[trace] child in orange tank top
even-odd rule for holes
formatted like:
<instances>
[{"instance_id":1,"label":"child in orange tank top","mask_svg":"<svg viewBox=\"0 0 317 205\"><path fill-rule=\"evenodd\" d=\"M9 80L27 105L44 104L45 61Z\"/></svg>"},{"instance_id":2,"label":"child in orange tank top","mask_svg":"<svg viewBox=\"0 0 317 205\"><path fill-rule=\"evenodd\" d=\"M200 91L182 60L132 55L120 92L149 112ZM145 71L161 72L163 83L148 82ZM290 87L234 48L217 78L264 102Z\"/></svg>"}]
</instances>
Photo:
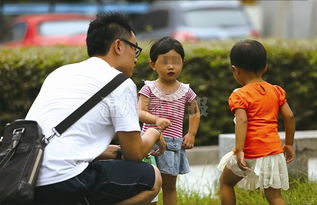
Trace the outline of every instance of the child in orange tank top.
<instances>
[{"instance_id":1,"label":"child in orange tank top","mask_svg":"<svg viewBox=\"0 0 317 205\"><path fill-rule=\"evenodd\" d=\"M250 190L260 188L264 189L265 196L271 205L281 205L285 204L281 194L281 189L285 190L289 188L287 164L294 160L293 144L295 128L295 119L286 99L286 92L279 86L270 84L261 78L267 69L267 62L266 51L262 44L254 40L244 40L235 44L230 53L230 57L234 79L243 87L234 91L229 98L229 107L235 116L235 132L236 144L233 152L226 154L221 160L218 167L222 172L220 179L220 193L221 203L227 205L236 203L234 188L236 184L240 187ZM283 117L285 128L285 145L282 146L278 132L278 122L277 118L279 114Z\"/></svg>"}]
</instances>

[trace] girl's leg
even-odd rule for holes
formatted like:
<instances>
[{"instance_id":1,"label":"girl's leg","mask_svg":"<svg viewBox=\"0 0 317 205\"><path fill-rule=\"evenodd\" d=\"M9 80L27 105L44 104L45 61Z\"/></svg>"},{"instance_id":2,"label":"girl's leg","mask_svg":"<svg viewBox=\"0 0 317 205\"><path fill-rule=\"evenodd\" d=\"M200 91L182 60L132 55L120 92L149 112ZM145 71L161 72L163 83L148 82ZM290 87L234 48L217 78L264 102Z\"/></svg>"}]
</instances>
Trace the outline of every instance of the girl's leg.
<instances>
[{"instance_id":1,"label":"girl's leg","mask_svg":"<svg viewBox=\"0 0 317 205\"><path fill-rule=\"evenodd\" d=\"M285 205L285 203L281 194L281 190L279 189L267 188L269 189L264 189L266 199L267 199L270 205Z\"/></svg>"},{"instance_id":2,"label":"girl's leg","mask_svg":"<svg viewBox=\"0 0 317 205\"><path fill-rule=\"evenodd\" d=\"M161 174L162 176L162 181L163 199L163 204L166 205L176 205L176 199L177 195L176 188L176 184L177 176L174 176L166 174Z\"/></svg>"},{"instance_id":3,"label":"girl's leg","mask_svg":"<svg viewBox=\"0 0 317 205\"><path fill-rule=\"evenodd\" d=\"M236 200L235 196L234 187L242 178L234 174L231 170L226 167L225 167L222 174L220 178L220 193L221 205L234 205L236 204Z\"/></svg>"}]
</instances>

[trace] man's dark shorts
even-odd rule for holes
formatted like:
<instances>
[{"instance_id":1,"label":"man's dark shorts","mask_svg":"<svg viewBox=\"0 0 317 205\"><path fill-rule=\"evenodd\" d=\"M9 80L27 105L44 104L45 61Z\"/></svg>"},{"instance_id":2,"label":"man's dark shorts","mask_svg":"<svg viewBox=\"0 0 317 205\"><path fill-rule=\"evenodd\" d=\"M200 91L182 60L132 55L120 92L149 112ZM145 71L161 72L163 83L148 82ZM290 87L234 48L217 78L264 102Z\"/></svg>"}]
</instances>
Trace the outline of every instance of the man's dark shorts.
<instances>
[{"instance_id":1,"label":"man's dark shorts","mask_svg":"<svg viewBox=\"0 0 317 205\"><path fill-rule=\"evenodd\" d=\"M87 200L88 200L89 204L112 204L129 198L143 191L152 189L155 181L155 177L154 168L147 163L121 160L108 160L104 161L96 161L92 163L79 175L63 182L44 186L36 187L35 192L35 198L34 200L35 204L81 204Z\"/></svg>"}]
</instances>

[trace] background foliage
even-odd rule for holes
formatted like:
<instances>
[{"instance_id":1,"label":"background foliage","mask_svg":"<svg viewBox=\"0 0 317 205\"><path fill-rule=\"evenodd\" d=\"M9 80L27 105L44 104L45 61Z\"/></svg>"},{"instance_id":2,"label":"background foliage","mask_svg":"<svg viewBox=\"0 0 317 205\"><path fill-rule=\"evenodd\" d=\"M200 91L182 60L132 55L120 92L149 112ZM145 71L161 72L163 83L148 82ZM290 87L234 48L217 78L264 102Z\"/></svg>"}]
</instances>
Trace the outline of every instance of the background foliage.
<instances>
[{"instance_id":1,"label":"background foliage","mask_svg":"<svg viewBox=\"0 0 317 205\"><path fill-rule=\"evenodd\" d=\"M186 58L185 65L179 80L190 84L199 97L200 107L202 113L200 128L196 140L196 145L216 144L218 133L234 133L233 117L228 108L227 99L233 89L240 87L233 79L229 63L228 54L234 42L204 42L197 44L185 44ZM65 64L77 62L87 58L85 47L35 47L33 48L22 48L18 49L0 48L0 133L6 123L18 118L24 118L38 92L45 77L53 70ZM317 129L315 121L317 117L317 94L316 90L317 80L317 42L299 41L287 41L265 40L263 42L269 53L269 71L264 75L265 80L283 87L287 92L288 101L294 112L296 117L297 130L312 130ZM142 42L144 50L138 60L133 79L140 89L143 84L143 80L152 80L156 78L156 74L148 66L148 58L149 42ZM283 129L282 123L279 128ZM186 121L185 130L187 125Z\"/></svg>"}]
</instances>

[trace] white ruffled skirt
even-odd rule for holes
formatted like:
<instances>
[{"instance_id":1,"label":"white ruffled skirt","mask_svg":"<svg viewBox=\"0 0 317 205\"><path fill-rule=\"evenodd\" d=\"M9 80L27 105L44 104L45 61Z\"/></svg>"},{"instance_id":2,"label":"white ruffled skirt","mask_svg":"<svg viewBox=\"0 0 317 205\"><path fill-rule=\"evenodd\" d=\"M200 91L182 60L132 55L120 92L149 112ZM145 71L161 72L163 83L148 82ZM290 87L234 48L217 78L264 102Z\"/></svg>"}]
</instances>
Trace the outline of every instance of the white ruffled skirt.
<instances>
[{"instance_id":1,"label":"white ruffled skirt","mask_svg":"<svg viewBox=\"0 0 317 205\"><path fill-rule=\"evenodd\" d=\"M249 190L254 190L258 188L266 189L270 187L276 189L280 189L287 190L289 187L289 182L287 166L285 158L283 153L274 155L252 159L244 159L247 163L251 170L243 171L238 167L236 157L232 151L222 157L217 168L222 172L225 167L229 168L234 174L244 178L238 182L237 186L244 189Z\"/></svg>"}]
</instances>

